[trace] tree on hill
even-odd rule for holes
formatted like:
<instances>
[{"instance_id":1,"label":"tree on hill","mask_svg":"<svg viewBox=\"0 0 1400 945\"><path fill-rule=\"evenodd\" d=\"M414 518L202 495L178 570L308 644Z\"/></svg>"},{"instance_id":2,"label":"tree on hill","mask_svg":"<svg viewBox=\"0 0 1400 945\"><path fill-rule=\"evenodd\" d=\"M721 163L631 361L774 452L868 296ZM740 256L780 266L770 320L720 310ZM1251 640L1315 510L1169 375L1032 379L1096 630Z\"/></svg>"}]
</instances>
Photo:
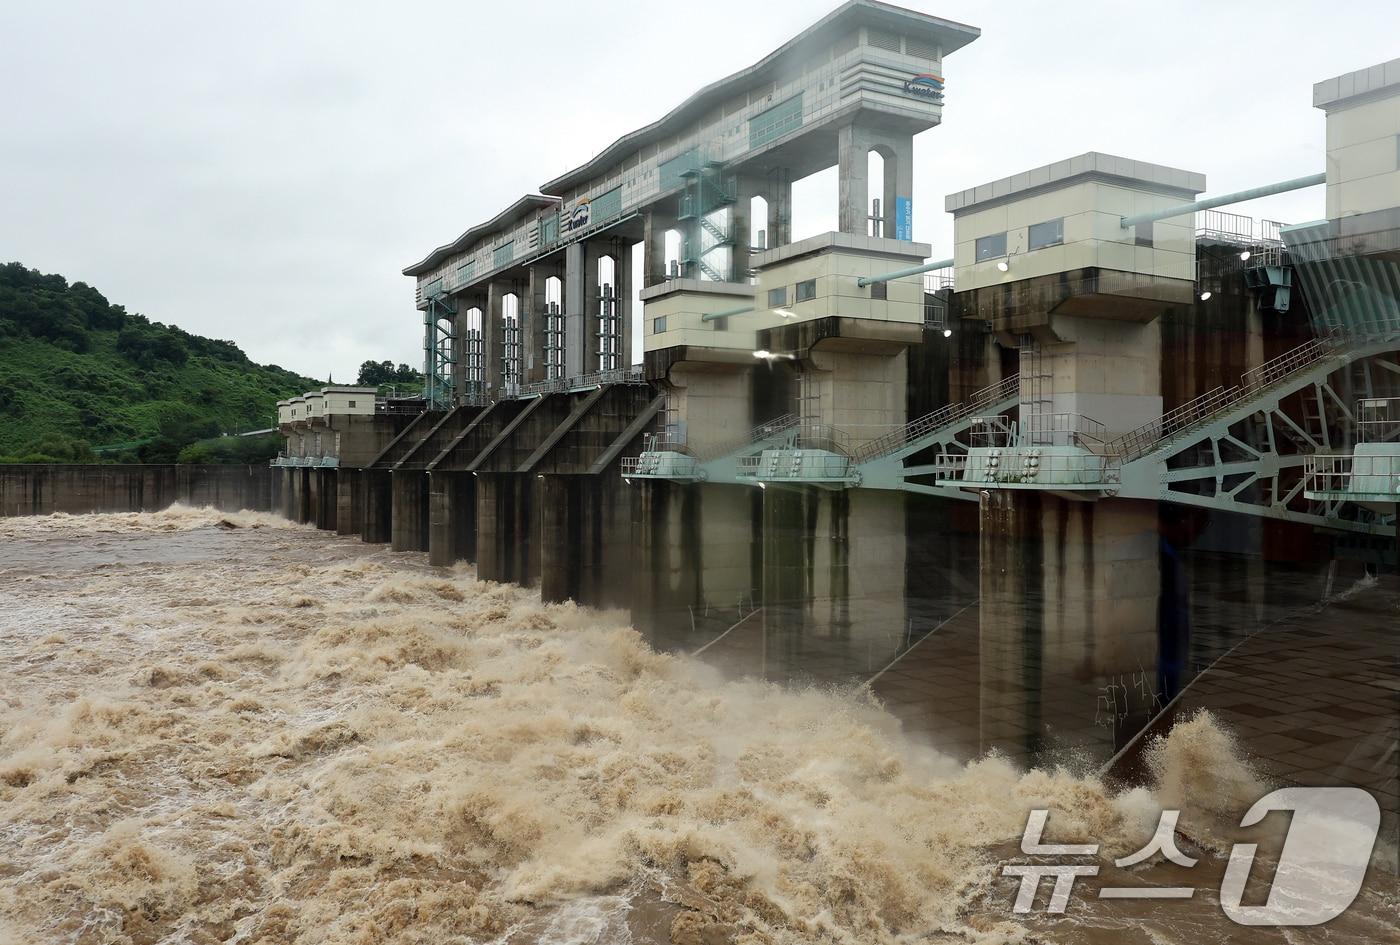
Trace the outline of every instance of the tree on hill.
<instances>
[{"instance_id":1,"label":"tree on hill","mask_svg":"<svg viewBox=\"0 0 1400 945\"><path fill-rule=\"evenodd\" d=\"M38 457L35 461L126 461L172 462L185 445L223 433L272 426L276 401L318 386L316 381L274 365L257 365L231 341L201 337L114 305L94 287L12 263L0 265L0 454L9 460ZM222 445L218 451L204 450L204 455L244 455Z\"/></svg>"},{"instance_id":2,"label":"tree on hill","mask_svg":"<svg viewBox=\"0 0 1400 945\"><path fill-rule=\"evenodd\" d=\"M405 363L401 363L396 367L392 361L387 360L380 362L366 360L360 367L357 383L362 386L376 386L400 384L418 384L422 382L422 373Z\"/></svg>"}]
</instances>

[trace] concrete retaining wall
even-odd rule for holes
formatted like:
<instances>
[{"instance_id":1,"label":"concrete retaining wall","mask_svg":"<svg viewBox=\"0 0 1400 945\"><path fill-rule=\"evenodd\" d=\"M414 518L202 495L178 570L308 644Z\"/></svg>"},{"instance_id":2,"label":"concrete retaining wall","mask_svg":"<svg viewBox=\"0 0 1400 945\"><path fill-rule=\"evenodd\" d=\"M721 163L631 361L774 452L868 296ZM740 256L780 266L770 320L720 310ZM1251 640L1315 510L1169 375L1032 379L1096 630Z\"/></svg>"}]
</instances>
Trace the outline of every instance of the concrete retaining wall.
<instances>
[{"instance_id":1,"label":"concrete retaining wall","mask_svg":"<svg viewBox=\"0 0 1400 945\"><path fill-rule=\"evenodd\" d=\"M74 513L151 511L163 509L177 502L194 506L212 506L229 512L244 509L266 511L272 509L273 471L269 466L221 465L94 465L20 464L0 466L0 516L41 515L57 512Z\"/></svg>"}]
</instances>

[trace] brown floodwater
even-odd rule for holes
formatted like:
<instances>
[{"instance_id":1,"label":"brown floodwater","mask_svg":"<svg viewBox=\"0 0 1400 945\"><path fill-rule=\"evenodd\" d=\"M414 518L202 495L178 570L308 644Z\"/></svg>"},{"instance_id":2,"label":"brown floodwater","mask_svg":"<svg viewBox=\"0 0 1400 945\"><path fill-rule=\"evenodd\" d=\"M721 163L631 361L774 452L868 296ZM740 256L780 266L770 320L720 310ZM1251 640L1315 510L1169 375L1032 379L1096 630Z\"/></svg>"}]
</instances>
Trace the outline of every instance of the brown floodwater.
<instances>
[{"instance_id":1,"label":"brown floodwater","mask_svg":"<svg viewBox=\"0 0 1400 945\"><path fill-rule=\"evenodd\" d=\"M1395 942L1397 912L1394 876L1378 865L1354 907L1320 928L1243 928L1226 920L1216 902L1230 826L1267 789L1209 715L1179 726L1150 758L1159 784L1120 791L1068 769L1022 771L999 757L959 764L923 736L912 736L865 689L784 686L725 676L699 659L654 652L620 614L539 602L537 591L476 581L470 568L430 569L423 555L395 553L263 515L177 508L160 513L0 519L0 943L644 943L933 942L1004 943ZM1049 840L1102 843L1100 876L1080 883L1065 916L1014 915L1015 880L1002 877L1032 808L1049 808ZM1139 849L1152 834L1162 803L1182 807L1182 847L1202 863L1115 869L1111 859ZM1191 884L1202 890L1188 902L1098 901L1099 887Z\"/></svg>"}]
</instances>

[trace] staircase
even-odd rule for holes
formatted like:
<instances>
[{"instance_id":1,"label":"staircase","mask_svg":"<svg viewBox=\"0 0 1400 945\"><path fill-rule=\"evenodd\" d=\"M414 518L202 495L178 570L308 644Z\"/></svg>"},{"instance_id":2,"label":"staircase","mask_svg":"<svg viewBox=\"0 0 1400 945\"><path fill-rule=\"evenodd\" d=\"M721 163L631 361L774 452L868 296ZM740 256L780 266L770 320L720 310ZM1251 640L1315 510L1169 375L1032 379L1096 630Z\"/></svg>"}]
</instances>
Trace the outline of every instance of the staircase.
<instances>
[{"instance_id":1,"label":"staircase","mask_svg":"<svg viewBox=\"0 0 1400 945\"><path fill-rule=\"evenodd\" d=\"M977 415L999 413L1012 407L1019 399L1020 375L1013 375L976 392L965 401L949 405L910 422L903 427L863 444L855 449L853 459L858 463L864 463L896 453L911 454L919 451L946 432L946 428L959 424Z\"/></svg>"},{"instance_id":2,"label":"staircase","mask_svg":"<svg viewBox=\"0 0 1400 945\"><path fill-rule=\"evenodd\" d=\"M1140 459L1231 415L1245 415L1251 405L1284 388L1283 393L1290 393L1318 376L1322 376L1368 353L1370 349L1346 345L1343 336L1332 334L1310 341L1242 375L1241 384L1228 389L1218 387L1142 426L1108 442L1104 451L1124 463ZM1323 421L1319 416L1308 423L1320 426Z\"/></svg>"}]
</instances>

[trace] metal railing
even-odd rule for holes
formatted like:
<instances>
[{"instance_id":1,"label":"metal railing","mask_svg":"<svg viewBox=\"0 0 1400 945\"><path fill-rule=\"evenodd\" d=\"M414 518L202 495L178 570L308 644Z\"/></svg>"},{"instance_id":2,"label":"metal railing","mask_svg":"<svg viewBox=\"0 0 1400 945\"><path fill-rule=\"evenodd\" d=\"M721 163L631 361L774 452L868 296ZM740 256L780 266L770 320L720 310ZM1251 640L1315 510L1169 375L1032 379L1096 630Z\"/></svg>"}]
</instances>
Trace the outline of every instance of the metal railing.
<instances>
[{"instance_id":1,"label":"metal railing","mask_svg":"<svg viewBox=\"0 0 1400 945\"><path fill-rule=\"evenodd\" d=\"M1339 337L1334 334L1314 339L1242 375L1242 385L1228 389L1218 387L1105 444L1105 450L1125 461L1137 459L1170 442L1184 432L1216 419L1228 411L1259 396L1281 381L1335 354L1339 347Z\"/></svg>"},{"instance_id":2,"label":"metal railing","mask_svg":"<svg viewBox=\"0 0 1400 945\"><path fill-rule=\"evenodd\" d=\"M1305 457L1304 466L1305 491L1315 493L1349 493L1351 489L1354 457L1350 454L1343 455L1310 455Z\"/></svg>"},{"instance_id":3,"label":"metal railing","mask_svg":"<svg viewBox=\"0 0 1400 945\"><path fill-rule=\"evenodd\" d=\"M740 478L756 478L759 472L762 460L762 454L753 454L755 455L739 457L736 466L736 476Z\"/></svg>"},{"instance_id":4,"label":"metal railing","mask_svg":"<svg viewBox=\"0 0 1400 945\"><path fill-rule=\"evenodd\" d=\"M552 378L522 385L519 389L519 395L524 398L565 391L567 382L565 378Z\"/></svg>"},{"instance_id":5,"label":"metal railing","mask_svg":"<svg viewBox=\"0 0 1400 945\"><path fill-rule=\"evenodd\" d=\"M1030 445L1067 445L1092 449L1103 448L1105 425L1089 416L1065 412L1066 413L1034 414L1023 417L1020 422L1021 442Z\"/></svg>"},{"instance_id":6,"label":"metal railing","mask_svg":"<svg viewBox=\"0 0 1400 945\"><path fill-rule=\"evenodd\" d=\"M924 292L932 293L947 288L953 288L955 268L951 266L945 266L923 273Z\"/></svg>"},{"instance_id":7,"label":"metal railing","mask_svg":"<svg viewBox=\"0 0 1400 945\"><path fill-rule=\"evenodd\" d=\"M1374 397L1360 399L1357 404L1355 414L1357 418L1358 440L1364 443L1381 443L1395 441L1400 438L1400 397Z\"/></svg>"},{"instance_id":8,"label":"metal railing","mask_svg":"<svg viewBox=\"0 0 1400 945\"><path fill-rule=\"evenodd\" d=\"M631 457L623 457L621 460L621 474L625 477L637 475L642 459L639 455Z\"/></svg>"},{"instance_id":9,"label":"metal railing","mask_svg":"<svg viewBox=\"0 0 1400 945\"><path fill-rule=\"evenodd\" d=\"M719 458L747 447L790 431L799 424L800 419L796 413L790 413L757 425L741 437L726 442L720 447L707 451L706 458Z\"/></svg>"},{"instance_id":10,"label":"metal railing","mask_svg":"<svg viewBox=\"0 0 1400 945\"><path fill-rule=\"evenodd\" d=\"M669 430L659 433L645 434L643 438L643 453L668 451L675 452L688 452L686 437L683 433L677 430Z\"/></svg>"},{"instance_id":11,"label":"metal railing","mask_svg":"<svg viewBox=\"0 0 1400 945\"><path fill-rule=\"evenodd\" d=\"M1252 217L1220 210L1205 210L1196 212L1194 220L1195 236L1199 238L1216 239L1224 242L1247 243L1254 239L1254 221Z\"/></svg>"},{"instance_id":12,"label":"metal railing","mask_svg":"<svg viewBox=\"0 0 1400 945\"><path fill-rule=\"evenodd\" d=\"M967 454L940 454L935 458L936 478L956 481L963 481L966 475L969 458Z\"/></svg>"},{"instance_id":13,"label":"metal railing","mask_svg":"<svg viewBox=\"0 0 1400 945\"><path fill-rule=\"evenodd\" d=\"M845 432L829 424L802 420L797 426L797 431L794 441L794 448L802 450L819 450L848 456L850 452L848 446L849 438Z\"/></svg>"},{"instance_id":14,"label":"metal railing","mask_svg":"<svg viewBox=\"0 0 1400 945\"><path fill-rule=\"evenodd\" d=\"M965 401L948 405L910 422L903 427L863 444L855 450L854 456L857 462L864 462L893 452L945 426L959 422L993 404L1009 400L1019 393L1019 375L1012 375L973 394Z\"/></svg>"},{"instance_id":15,"label":"metal railing","mask_svg":"<svg viewBox=\"0 0 1400 945\"><path fill-rule=\"evenodd\" d=\"M1345 496L1383 496L1400 503L1400 452L1393 454L1329 454L1304 456L1304 478L1306 492Z\"/></svg>"}]
</instances>

